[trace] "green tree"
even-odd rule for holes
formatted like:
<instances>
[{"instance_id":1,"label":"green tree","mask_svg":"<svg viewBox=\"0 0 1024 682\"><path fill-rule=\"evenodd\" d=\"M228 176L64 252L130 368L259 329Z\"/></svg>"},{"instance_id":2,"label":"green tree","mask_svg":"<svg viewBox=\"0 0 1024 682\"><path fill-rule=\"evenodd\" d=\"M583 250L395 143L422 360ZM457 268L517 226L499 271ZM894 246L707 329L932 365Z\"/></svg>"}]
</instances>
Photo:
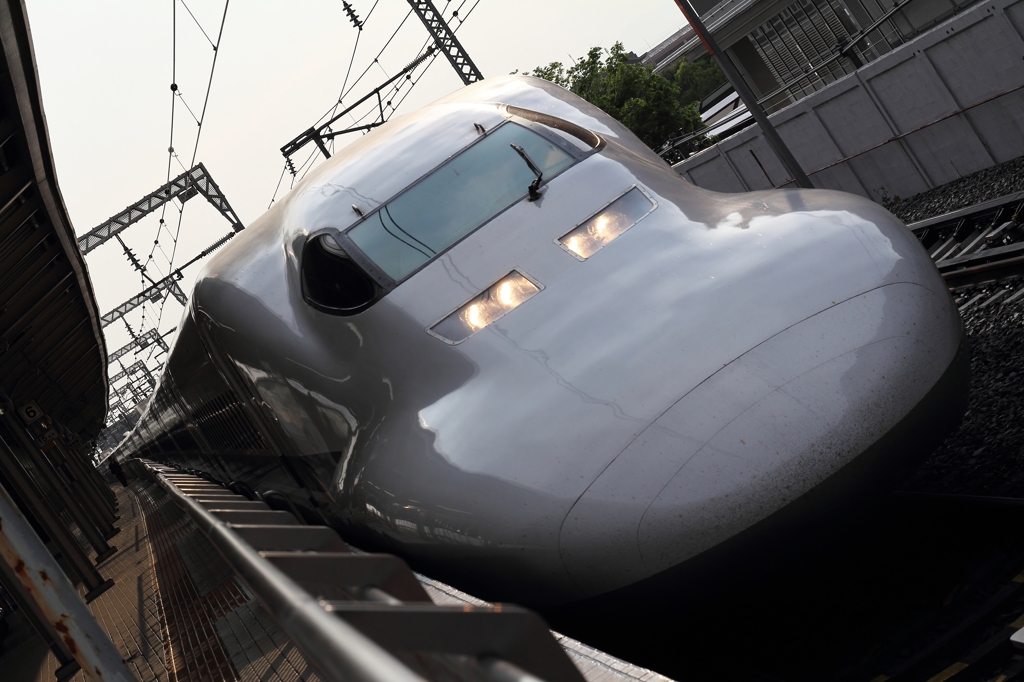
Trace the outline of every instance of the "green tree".
<instances>
[{"instance_id":1,"label":"green tree","mask_svg":"<svg viewBox=\"0 0 1024 682\"><path fill-rule=\"evenodd\" d=\"M679 65L674 75L674 81L679 90L679 102L684 106L695 102L699 102L727 82L726 77L717 64L711 57L705 56L693 62L688 62L684 59Z\"/></svg>"},{"instance_id":2,"label":"green tree","mask_svg":"<svg viewBox=\"0 0 1024 682\"><path fill-rule=\"evenodd\" d=\"M621 43L616 43L602 60L602 48L593 47L584 58L567 68L560 61L536 68L528 74L550 81L568 89L620 121L650 147L656 149L660 147L673 136L698 130L703 127L698 111L693 105L680 105L678 86L639 63L631 63Z\"/></svg>"}]
</instances>

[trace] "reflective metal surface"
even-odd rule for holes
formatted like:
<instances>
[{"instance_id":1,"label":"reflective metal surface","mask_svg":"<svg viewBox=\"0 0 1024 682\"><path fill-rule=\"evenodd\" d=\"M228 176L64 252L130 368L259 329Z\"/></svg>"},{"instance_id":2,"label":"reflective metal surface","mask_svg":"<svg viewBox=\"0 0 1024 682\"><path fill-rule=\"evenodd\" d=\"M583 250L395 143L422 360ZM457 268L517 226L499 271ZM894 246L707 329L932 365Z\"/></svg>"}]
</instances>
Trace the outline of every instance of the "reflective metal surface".
<instances>
[{"instance_id":1,"label":"reflective metal surface","mask_svg":"<svg viewBox=\"0 0 1024 682\"><path fill-rule=\"evenodd\" d=\"M952 364L964 336L955 308L934 266L912 234L883 208L852 195L810 189L727 195L706 192L685 182L617 122L558 87L530 77L505 77L481 82L368 134L340 152L219 253L200 276L154 402L120 455L137 453L255 489L285 491L302 509L342 529L353 542L400 553L417 568L484 596L543 605L570 602L634 583L689 560L762 522L844 471L868 448L899 425ZM469 144L508 115L501 104L544 113L600 135L600 148L550 180L537 201L521 200L445 251L358 314L336 315L316 309L302 297L302 252L311 238L328 232L344 242L345 231ZM541 291L456 346L426 331L515 270L527 275ZM657 205L651 213L582 262L557 242L635 185ZM957 387L944 402L957 403L966 387Z\"/></svg>"}]
</instances>

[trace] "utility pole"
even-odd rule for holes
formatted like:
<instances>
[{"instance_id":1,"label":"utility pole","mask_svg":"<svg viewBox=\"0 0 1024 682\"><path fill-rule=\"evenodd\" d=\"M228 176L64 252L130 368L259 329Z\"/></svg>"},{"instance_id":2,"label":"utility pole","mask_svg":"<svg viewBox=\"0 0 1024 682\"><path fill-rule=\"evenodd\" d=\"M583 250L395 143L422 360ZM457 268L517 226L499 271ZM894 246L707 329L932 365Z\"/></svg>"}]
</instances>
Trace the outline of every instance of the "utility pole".
<instances>
[{"instance_id":1,"label":"utility pole","mask_svg":"<svg viewBox=\"0 0 1024 682\"><path fill-rule=\"evenodd\" d=\"M812 189L812 183L773 126L751 90L737 70L728 54L721 50L688 0L675 0L677 5L704 45L709 54L714 58L759 126L765 138L789 173L798 187Z\"/></svg>"}]
</instances>

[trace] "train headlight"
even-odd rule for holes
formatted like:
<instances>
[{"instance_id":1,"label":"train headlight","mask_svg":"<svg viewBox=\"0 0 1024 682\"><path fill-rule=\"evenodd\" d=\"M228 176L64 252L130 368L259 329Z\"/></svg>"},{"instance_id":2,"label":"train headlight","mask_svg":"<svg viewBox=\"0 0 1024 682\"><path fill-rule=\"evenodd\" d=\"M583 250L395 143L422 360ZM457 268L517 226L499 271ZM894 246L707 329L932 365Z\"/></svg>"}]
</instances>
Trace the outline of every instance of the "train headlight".
<instances>
[{"instance_id":1,"label":"train headlight","mask_svg":"<svg viewBox=\"0 0 1024 682\"><path fill-rule=\"evenodd\" d=\"M653 201L640 189L634 186L595 215L559 239L558 243L580 260L585 260L633 226L655 208Z\"/></svg>"},{"instance_id":2,"label":"train headlight","mask_svg":"<svg viewBox=\"0 0 1024 682\"><path fill-rule=\"evenodd\" d=\"M486 290L430 328L429 332L447 342L457 344L499 319L539 292L541 287L518 271L514 270Z\"/></svg>"}]
</instances>

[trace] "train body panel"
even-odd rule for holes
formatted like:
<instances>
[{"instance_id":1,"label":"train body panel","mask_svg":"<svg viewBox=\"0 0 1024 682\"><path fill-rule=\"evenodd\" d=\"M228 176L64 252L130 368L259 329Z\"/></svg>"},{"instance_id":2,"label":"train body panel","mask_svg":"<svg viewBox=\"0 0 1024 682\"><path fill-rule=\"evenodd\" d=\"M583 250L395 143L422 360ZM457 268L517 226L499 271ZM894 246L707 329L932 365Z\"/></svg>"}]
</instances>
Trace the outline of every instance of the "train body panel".
<instances>
[{"instance_id":1,"label":"train body panel","mask_svg":"<svg viewBox=\"0 0 1024 682\"><path fill-rule=\"evenodd\" d=\"M572 602L614 591L691 560L754 527L815 490L902 423L958 357L964 335L947 289L916 238L890 214L865 199L833 192L790 190L732 195L710 193L686 183L617 122L556 86L532 78L510 77L482 82L370 133L327 162L213 258L201 274L153 404L123 452L144 454L285 497L343 529L353 541L398 552L423 570L489 597L540 605ZM331 310L311 274L332 248L377 292L360 307ZM583 254L567 235L579 225L600 230L612 219L627 227L597 250ZM497 180L537 170L551 169L530 188L493 189ZM452 232L439 247L409 224L434 220L437 232ZM476 327L474 301L499 315ZM506 309L498 301L514 286L526 297ZM958 406L965 388L957 385L942 401ZM471 213L481 223L458 226ZM912 459L894 451L893 462Z\"/></svg>"}]
</instances>

